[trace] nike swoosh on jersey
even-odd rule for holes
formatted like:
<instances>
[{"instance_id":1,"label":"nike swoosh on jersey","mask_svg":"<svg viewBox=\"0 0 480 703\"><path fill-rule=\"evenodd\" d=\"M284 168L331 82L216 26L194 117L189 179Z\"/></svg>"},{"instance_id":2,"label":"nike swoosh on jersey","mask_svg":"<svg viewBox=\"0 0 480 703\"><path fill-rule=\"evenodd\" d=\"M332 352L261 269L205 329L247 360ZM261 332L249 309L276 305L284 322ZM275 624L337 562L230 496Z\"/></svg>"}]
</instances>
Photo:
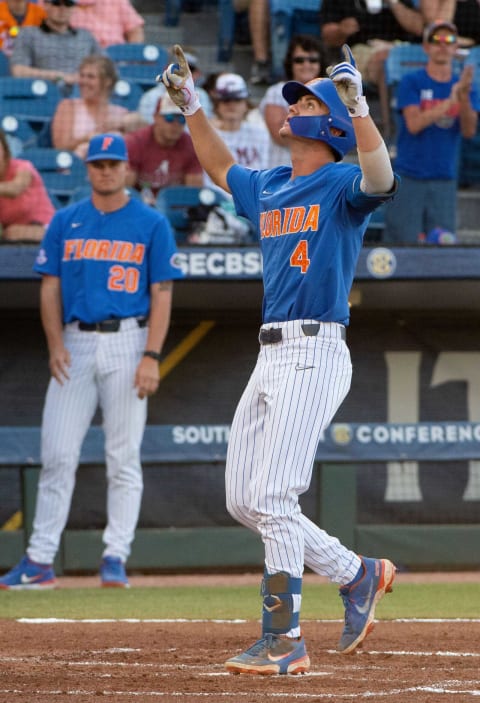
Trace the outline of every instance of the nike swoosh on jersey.
<instances>
[{"instance_id":1,"label":"nike swoosh on jersey","mask_svg":"<svg viewBox=\"0 0 480 703\"><path fill-rule=\"evenodd\" d=\"M268 190L264 190L263 189L262 194L267 195L273 194L272 193L272 192Z\"/></svg>"},{"instance_id":2,"label":"nike swoosh on jersey","mask_svg":"<svg viewBox=\"0 0 480 703\"><path fill-rule=\"evenodd\" d=\"M71 222L71 227L74 228L76 228L82 225L82 223L80 222L73 222L72 224Z\"/></svg>"},{"instance_id":3,"label":"nike swoosh on jersey","mask_svg":"<svg viewBox=\"0 0 480 703\"><path fill-rule=\"evenodd\" d=\"M371 608L371 601L373 586L373 581L370 585L370 588L367 596L365 605L360 606L355 604L355 608L357 612L363 615L367 614L369 609Z\"/></svg>"},{"instance_id":4,"label":"nike swoosh on jersey","mask_svg":"<svg viewBox=\"0 0 480 703\"><path fill-rule=\"evenodd\" d=\"M39 574L31 576L30 577L23 573L24 574L21 574L20 580L22 584L28 584L37 581L42 578L42 574Z\"/></svg>"},{"instance_id":5,"label":"nike swoosh on jersey","mask_svg":"<svg viewBox=\"0 0 480 703\"><path fill-rule=\"evenodd\" d=\"M315 368L315 366L314 365L306 366L299 365L297 364L295 368L296 371L300 371L307 370Z\"/></svg>"}]
</instances>

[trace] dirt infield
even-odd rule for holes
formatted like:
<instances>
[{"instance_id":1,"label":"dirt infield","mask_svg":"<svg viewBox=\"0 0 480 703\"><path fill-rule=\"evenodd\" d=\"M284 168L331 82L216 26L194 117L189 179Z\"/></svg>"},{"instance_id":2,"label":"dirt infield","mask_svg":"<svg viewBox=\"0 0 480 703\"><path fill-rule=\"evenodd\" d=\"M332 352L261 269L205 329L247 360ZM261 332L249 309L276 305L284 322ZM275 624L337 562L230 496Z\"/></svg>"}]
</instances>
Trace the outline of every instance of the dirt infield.
<instances>
[{"instance_id":1,"label":"dirt infield","mask_svg":"<svg viewBox=\"0 0 480 703\"><path fill-rule=\"evenodd\" d=\"M258 623L229 624L205 622L179 623L74 623L34 624L3 622L0 655L0 703L91 703L102 698L121 703L158 700L173 703L179 700L215 703L258 703L265 698L274 701L347 701L351 700L386 701L390 703L436 703L442 701L466 702L480 695L480 623L379 622L360 654L343 656L334 652L341 625L333 622L305 622L304 630L313 665L309 675L281 677L235 676L225 672L222 664L225 659L254 641L258 634Z\"/></svg>"},{"instance_id":2,"label":"dirt infield","mask_svg":"<svg viewBox=\"0 0 480 703\"><path fill-rule=\"evenodd\" d=\"M44 623L0 621L0 703L90 703L102 699L123 703L162 701L172 703L181 700L197 703L258 703L265 699L273 701L343 701L360 700L391 703L438 703L451 701L465 703L480 696L480 621L379 621L359 653L347 657L336 653L335 648L342 626L340 622L304 621L303 627L313 667L308 675L281 677L236 676L224 672L223 661L252 643L258 636L258 622L66 622ZM132 585L160 583L171 586L173 577L132 577ZM63 587L91 583L84 580L60 579ZM451 576L452 580L478 580L478 573ZM258 583L258 575L245 575L237 580ZM211 576L205 579L217 584L222 577ZM414 574L401 580L419 579Z\"/></svg>"}]
</instances>

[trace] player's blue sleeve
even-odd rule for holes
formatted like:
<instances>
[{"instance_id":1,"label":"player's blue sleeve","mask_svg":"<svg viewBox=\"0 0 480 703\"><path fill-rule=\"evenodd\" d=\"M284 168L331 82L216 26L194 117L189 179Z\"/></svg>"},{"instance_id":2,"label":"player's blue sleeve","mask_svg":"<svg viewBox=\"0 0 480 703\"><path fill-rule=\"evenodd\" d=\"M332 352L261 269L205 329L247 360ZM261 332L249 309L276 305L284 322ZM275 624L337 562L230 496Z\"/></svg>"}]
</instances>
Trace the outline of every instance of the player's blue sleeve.
<instances>
[{"instance_id":1,"label":"player's blue sleeve","mask_svg":"<svg viewBox=\"0 0 480 703\"><path fill-rule=\"evenodd\" d=\"M52 219L45 233L37 254L33 269L37 273L56 276L60 277L62 254L61 250L62 244L62 233L63 229L62 224L63 217L61 212L57 212Z\"/></svg>"},{"instance_id":2,"label":"player's blue sleeve","mask_svg":"<svg viewBox=\"0 0 480 703\"><path fill-rule=\"evenodd\" d=\"M256 232L259 213L259 201L260 183L261 177L264 172L254 170L235 164L229 170L227 176L227 182L233 196L236 212L239 216L243 216L250 220Z\"/></svg>"},{"instance_id":3,"label":"player's blue sleeve","mask_svg":"<svg viewBox=\"0 0 480 703\"><path fill-rule=\"evenodd\" d=\"M153 229L149 262L149 275L151 283L167 280L179 279L184 276L179 264L177 248L170 224L167 218L163 215L159 213L155 213L157 216Z\"/></svg>"},{"instance_id":4,"label":"player's blue sleeve","mask_svg":"<svg viewBox=\"0 0 480 703\"><path fill-rule=\"evenodd\" d=\"M366 193L360 189L361 177L361 173L353 179L351 187L346 190L346 199L348 204L360 213L367 214L371 213L383 203L392 199L398 190L400 182L399 176L394 173L394 184L392 189L387 193Z\"/></svg>"}]
</instances>

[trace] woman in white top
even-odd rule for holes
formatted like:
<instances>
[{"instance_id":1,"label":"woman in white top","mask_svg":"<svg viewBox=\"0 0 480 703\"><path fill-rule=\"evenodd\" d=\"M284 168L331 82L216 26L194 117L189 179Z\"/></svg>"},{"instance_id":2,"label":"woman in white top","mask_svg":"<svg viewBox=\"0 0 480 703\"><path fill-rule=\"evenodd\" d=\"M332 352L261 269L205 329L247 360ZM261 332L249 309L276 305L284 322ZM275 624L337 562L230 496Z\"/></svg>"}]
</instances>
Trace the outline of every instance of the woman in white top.
<instances>
[{"instance_id":1,"label":"woman in white top","mask_svg":"<svg viewBox=\"0 0 480 703\"><path fill-rule=\"evenodd\" d=\"M80 97L63 99L58 105L52 121L52 142L54 147L75 152L82 158L86 155L89 141L96 134L108 132L127 132L145 125L145 122L138 112L131 112L124 107L110 102L111 93L117 80L116 68L110 58L102 55L93 55L85 58L81 63L79 69L79 87Z\"/></svg>"},{"instance_id":2,"label":"woman in white top","mask_svg":"<svg viewBox=\"0 0 480 703\"><path fill-rule=\"evenodd\" d=\"M288 110L288 105L282 94L282 89L286 81L293 80L304 83L322 75L322 45L320 39L312 35L300 34L293 36L289 44L284 62L285 80L277 83L268 88L259 105L259 110L264 119L270 135L270 145L269 168L281 165L290 165L289 149L284 146L278 133L285 120Z\"/></svg>"},{"instance_id":3,"label":"woman in white top","mask_svg":"<svg viewBox=\"0 0 480 703\"><path fill-rule=\"evenodd\" d=\"M265 169L269 167L269 155L270 141L268 131L262 121L246 119L251 108L248 98L249 94L247 84L241 75L232 73L222 73L216 79L215 86L211 94L214 113L211 122L226 144L238 164L254 169ZM206 185L216 187L205 174Z\"/></svg>"}]
</instances>

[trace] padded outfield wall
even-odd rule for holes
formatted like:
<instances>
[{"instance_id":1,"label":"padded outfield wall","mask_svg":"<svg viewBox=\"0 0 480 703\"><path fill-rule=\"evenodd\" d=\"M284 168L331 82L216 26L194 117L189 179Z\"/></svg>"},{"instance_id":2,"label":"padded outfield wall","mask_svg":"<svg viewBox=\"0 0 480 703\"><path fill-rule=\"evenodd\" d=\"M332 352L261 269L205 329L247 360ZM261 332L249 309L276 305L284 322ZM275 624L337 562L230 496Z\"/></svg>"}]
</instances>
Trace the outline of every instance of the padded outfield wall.
<instances>
[{"instance_id":1,"label":"padded outfield wall","mask_svg":"<svg viewBox=\"0 0 480 703\"><path fill-rule=\"evenodd\" d=\"M352 319L348 334L354 370L352 388L335 419L337 444L342 447L342 437L359 424L366 428L359 438L364 452L348 454L348 440L339 455L319 459L309 493L301 501L307 515L336 529L334 513L353 516L356 526L348 525L352 546L396 550L405 565L432 565L432 558L443 562L439 566L468 565L454 545L471 544L471 564L479 564L480 491L480 331L478 322L480 303L476 248L452 248L449 252L431 249L429 261L421 249L377 250L377 265L366 265L374 250L365 250L352 297ZM223 450L234 408L255 361L261 296L257 271L251 271L257 252L243 252L219 277L219 252L207 251L202 259L198 250L185 256L187 280L177 285L172 326L163 358L171 360L157 395L150 401L148 421L149 426L174 426L169 441L179 454L174 461L164 457L149 456L145 471L145 491L135 554L138 566L176 568L174 556L164 559L160 551L171 553L164 537L175 532L177 539L191 530L198 536L197 553L190 556L208 568L208 559L201 556L202 534L217 545L217 557L222 554L222 536L238 529L224 509ZM18 272L14 279L4 275L0 365L0 426L13 427L39 427L48 374L45 344L37 309L38 281L25 271L20 277L20 258L33 256L22 247L8 270ZM105 487L103 467L98 460L80 468L69 524L67 550L78 551L78 539L86 539L95 554L104 518ZM0 471L0 524L4 526L25 507L20 471L14 462ZM15 310L16 289L29 290L27 306ZM243 544L244 557L255 562L261 551L251 543ZM88 568L89 562L71 562L66 554L66 565ZM23 538L19 537L4 554L15 551ZM443 542L446 550L438 551L431 539ZM97 444L93 458L101 457L101 444ZM326 490L335 502L334 510L326 497ZM185 462L180 459L186 447L189 453ZM154 549L157 558L145 555ZM208 453L218 444L218 452Z\"/></svg>"}]
</instances>

